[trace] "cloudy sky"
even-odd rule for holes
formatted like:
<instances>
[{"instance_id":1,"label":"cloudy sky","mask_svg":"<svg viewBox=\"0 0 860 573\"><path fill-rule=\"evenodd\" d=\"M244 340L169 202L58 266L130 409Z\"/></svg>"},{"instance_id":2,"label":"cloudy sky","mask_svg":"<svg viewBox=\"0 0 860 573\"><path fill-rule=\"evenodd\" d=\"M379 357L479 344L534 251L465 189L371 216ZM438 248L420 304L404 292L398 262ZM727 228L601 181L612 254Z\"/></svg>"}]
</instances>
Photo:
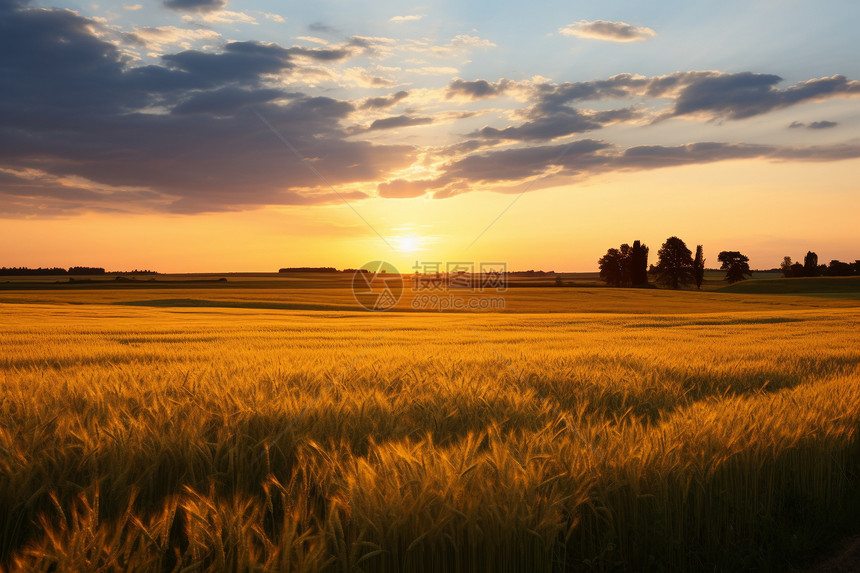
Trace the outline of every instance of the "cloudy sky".
<instances>
[{"instance_id":1,"label":"cloudy sky","mask_svg":"<svg viewBox=\"0 0 860 573\"><path fill-rule=\"evenodd\" d=\"M810 248L824 261L860 257L856 219L860 200L860 38L856 32L860 3L849 1L754 0L714 2L435 2L406 7L400 2L183 0L104 3L0 0L0 266L90 265L180 271L274 270L281 266L355 266L380 257L408 270L414 261L506 261L510 267L588 271L607 247L640 238L655 251L669 234L703 246L710 263L720 250L742 250L758 268L776 267L784 254L798 259Z\"/></svg>"}]
</instances>

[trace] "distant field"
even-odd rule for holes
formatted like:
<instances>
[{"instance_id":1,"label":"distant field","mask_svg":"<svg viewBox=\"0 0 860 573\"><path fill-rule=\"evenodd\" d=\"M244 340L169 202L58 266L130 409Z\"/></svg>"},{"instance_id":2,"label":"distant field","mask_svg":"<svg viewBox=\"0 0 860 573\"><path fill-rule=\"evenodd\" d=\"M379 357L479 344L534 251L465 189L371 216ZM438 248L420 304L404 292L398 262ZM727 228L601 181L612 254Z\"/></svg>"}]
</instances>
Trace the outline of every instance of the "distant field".
<instances>
[{"instance_id":1,"label":"distant field","mask_svg":"<svg viewBox=\"0 0 860 573\"><path fill-rule=\"evenodd\" d=\"M372 571L786 570L817 554L860 510L860 309L855 301L813 297L571 287L511 288L508 313L372 313L335 310L352 296L345 288L242 288L33 290L0 292L0 558L9 571L139 570ZM283 310L287 304L318 305L323 311ZM203 300L218 308L193 308Z\"/></svg>"},{"instance_id":2,"label":"distant field","mask_svg":"<svg viewBox=\"0 0 860 573\"><path fill-rule=\"evenodd\" d=\"M618 289L605 287L597 279L595 274L563 275L562 286L557 286L553 278L512 278L505 292L453 292L455 296L467 299L495 297L503 299L503 308L490 308L486 310L519 313L573 312L580 313L691 313L728 312L775 309L852 308L860 297L860 281L853 278L752 280L725 288L726 282L708 277L704 290ZM356 301L350 288L352 275L340 273L332 275L319 274L275 275L171 275L151 281L147 278L137 279L137 284L121 283L108 279L93 278L91 282L61 280L48 283L27 279L0 283L0 303L73 304L102 304L186 308L228 308L339 311L363 310ZM412 303L420 293L412 292L407 281L402 298L394 310L413 311ZM786 296L794 281L813 281L795 296ZM815 284L828 285L831 291L815 291ZM743 288L750 288L748 292L780 296L750 296ZM840 296L828 298L807 295L833 295L836 288Z\"/></svg>"},{"instance_id":3,"label":"distant field","mask_svg":"<svg viewBox=\"0 0 860 573\"><path fill-rule=\"evenodd\" d=\"M722 287L719 292L734 293L824 296L860 299L860 276L855 277L823 277L813 278L809 277L784 279L785 278L749 280Z\"/></svg>"}]
</instances>

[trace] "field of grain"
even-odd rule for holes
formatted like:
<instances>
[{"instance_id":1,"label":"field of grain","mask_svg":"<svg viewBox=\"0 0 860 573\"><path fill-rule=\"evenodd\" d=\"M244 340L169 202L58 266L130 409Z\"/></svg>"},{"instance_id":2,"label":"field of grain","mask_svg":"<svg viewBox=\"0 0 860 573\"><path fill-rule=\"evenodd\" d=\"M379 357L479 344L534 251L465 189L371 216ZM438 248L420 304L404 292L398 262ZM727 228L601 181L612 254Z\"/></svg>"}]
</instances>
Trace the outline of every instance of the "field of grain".
<instances>
[{"instance_id":1,"label":"field of grain","mask_svg":"<svg viewBox=\"0 0 860 573\"><path fill-rule=\"evenodd\" d=\"M860 505L860 311L844 300L781 297L599 290L588 296L601 311L620 298L627 313L589 312L581 301L552 313L373 313L234 308L190 308L186 305L131 306L103 300L58 304L51 293L5 293L0 309L0 561L7 571L389 571L788 570L843 531ZM659 296L681 296L660 309ZM217 292L184 297L211 300ZM517 296L548 297L547 290Z\"/></svg>"}]
</instances>

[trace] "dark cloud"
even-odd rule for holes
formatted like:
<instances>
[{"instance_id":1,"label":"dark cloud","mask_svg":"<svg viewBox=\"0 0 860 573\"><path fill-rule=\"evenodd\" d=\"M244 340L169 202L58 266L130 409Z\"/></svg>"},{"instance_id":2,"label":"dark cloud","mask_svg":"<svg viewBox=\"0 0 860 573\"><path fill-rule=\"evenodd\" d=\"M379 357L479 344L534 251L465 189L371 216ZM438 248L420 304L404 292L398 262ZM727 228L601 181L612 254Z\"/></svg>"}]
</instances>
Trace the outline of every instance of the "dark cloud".
<instances>
[{"instance_id":1,"label":"dark cloud","mask_svg":"<svg viewBox=\"0 0 860 573\"><path fill-rule=\"evenodd\" d=\"M568 145L544 146L499 150L477 155L471 155L448 164L445 168L445 175L437 182L438 186L446 185L457 180L485 183L512 182L536 176L545 172L548 168L558 166L577 171L605 161L596 154L611 147L608 143L588 139L574 142Z\"/></svg>"},{"instance_id":2,"label":"dark cloud","mask_svg":"<svg viewBox=\"0 0 860 573\"><path fill-rule=\"evenodd\" d=\"M839 124L836 122L824 120L820 121L813 122L808 125L808 128L813 129L824 129L836 127Z\"/></svg>"},{"instance_id":3,"label":"dark cloud","mask_svg":"<svg viewBox=\"0 0 860 573\"><path fill-rule=\"evenodd\" d=\"M285 50L290 55L307 57L319 61L336 61L345 59L351 56L351 51L344 49L330 49L312 48L292 47Z\"/></svg>"},{"instance_id":4,"label":"dark cloud","mask_svg":"<svg viewBox=\"0 0 860 573\"><path fill-rule=\"evenodd\" d=\"M325 61L345 57L340 51L296 49L255 42L231 42L216 52L188 51L162 56L162 65L133 67L115 46L92 34L97 24L66 10L18 10L5 13L0 20L0 82L5 92L0 104L0 170L16 174L16 181L0 180L0 202L4 213L64 213L82 209L99 210L194 212L232 210L271 204L310 204L339 200L248 107L253 105L333 186L384 180L389 172L410 165L416 151L411 147L348 140L341 123L356 109L350 102L283 91L261 85L265 74L289 74L300 65L293 60L302 56ZM349 196L360 200L366 194L354 191Z\"/></svg>"},{"instance_id":5,"label":"dark cloud","mask_svg":"<svg viewBox=\"0 0 860 573\"><path fill-rule=\"evenodd\" d=\"M522 124L503 128L488 126L471 133L469 137L499 140L526 141L550 140L570 135L596 130L614 123L632 121L640 118L644 115L632 107L599 111L583 110L573 106L577 103L590 100L627 99L646 91L662 94L671 89L675 82L664 82L660 86L647 78L624 74L601 81L554 84L539 84L533 87L530 105L518 114L526 120ZM465 95L472 98L489 97L514 85L511 81L503 79L494 84L481 80L470 82L456 80L449 85L447 96L451 97L456 94Z\"/></svg>"},{"instance_id":6,"label":"dark cloud","mask_svg":"<svg viewBox=\"0 0 860 573\"><path fill-rule=\"evenodd\" d=\"M61 180L54 176L36 173L20 174L0 172L0 212L7 216L28 215L37 214L45 216L53 216L73 214L83 208L94 211L108 213L131 212L135 211L135 206L159 200L160 194L146 190L132 189L96 190L66 181Z\"/></svg>"},{"instance_id":7,"label":"dark cloud","mask_svg":"<svg viewBox=\"0 0 860 573\"><path fill-rule=\"evenodd\" d=\"M599 129L602 125L590 119L577 110L572 109L563 113L557 113L551 116L538 118L515 127L509 127L502 129L490 127L485 127L471 134L470 137L480 137L491 139L528 141L552 139L578 133Z\"/></svg>"},{"instance_id":8,"label":"dark cloud","mask_svg":"<svg viewBox=\"0 0 860 573\"><path fill-rule=\"evenodd\" d=\"M164 0L162 5L172 10L190 12L197 12L201 13L206 12L216 11L224 8L227 4L226 0Z\"/></svg>"},{"instance_id":9,"label":"dark cloud","mask_svg":"<svg viewBox=\"0 0 860 573\"><path fill-rule=\"evenodd\" d=\"M768 157L775 152L775 148L767 146L733 143L704 142L675 146L639 146L628 148L618 155L614 157L610 165L622 169L647 170L668 167L709 163L737 159L747 159Z\"/></svg>"},{"instance_id":10,"label":"dark cloud","mask_svg":"<svg viewBox=\"0 0 860 573\"><path fill-rule=\"evenodd\" d=\"M368 129L369 130L380 130L414 126L425 125L433 123L433 119L429 117L412 117L404 115L396 116L374 120Z\"/></svg>"},{"instance_id":11,"label":"dark cloud","mask_svg":"<svg viewBox=\"0 0 860 573\"><path fill-rule=\"evenodd\" d=\"M836 122L824 120L822 121L818 121L807 124L800 122L795 121L791 123L788 127L792 129L800 128L815 129L826 129L835 127L839 124Z\"/></svg>"},{"instance_id":12,"label":"dark cloud","mask_svg":"<svg viewBox=\"0 0 860 573\"><path fill-rule=\"evenodd\" d=\"M162 56L162 60L170 66L187 73L196 78L209 81L209 85L214 82L235 81L254 83L258 81L262 75L278 73L295 67L293 56L300 56L322 61L342 60L349 57L349 52L341 49L313 49L297 47L285 48L278 45L251 41L230 42L225 45L223 51L215 53L190 50Z\"/></svg>"},{"instance_id":13,"label":"dark cloud","mask_svg":"<svg viewBox=\"0 0 860 573\"><path fill-rule=\"evenodd\" d=\"M290 57L288 50L276 45L253 42L232 42L227 44L222 52L214 53L191 50L162 56L162 60L170 66L187 73L196 78L208 80L210 85L217 82L236 81L246 83L256 83L261 75L277 73L295 66Z\"/></svg>"},{"instance_id":14,"label":"dark cloud","mask_svg":"<svg viewBox=\"0 0 860 573\"><path fill-rule=\"evenodd\" d=\"M574 108L565 106L559 106L553 110L538 105L527 112L527 116L535 118L518 126L501 129L490 127L485 127L468 135L472 137L479 137L498 140L531 141L550 140L575 134L599 129L607 125L624 121L630 121L641 116L636 110L628 109L609 110L598 112L584 112Z\"/></svg>"},{"instance_id":15,"label":"dark cloud","mask_svg":"<svg viewBox=\"0 0 860 573\"><path fill-rule=\"evenodd\" d=\"M601 111L583 110L574 106L580 102L616 99L667 98L674 100L674 105L661 118L691 115L703 115L709 118L742 119L804 102L839 96L860 95L860 82L850 81L843 76L810 80L781 90L775 87L781 80L779 76L746 72L729 74L707 71L692 71L648 78L629 74L617 75L605 80L555 84L539 84L533 87L530 106L519 112L526 120L519 125L500 128L488 126L471 133L469 137L503 141L543 141L596 130L613 123L634 121L644 117L644 113L633 107ZM449 84L447 96L461 95L475 99L491 97L512 83L504 78L494 85L484 80L467 81L458 79Z\"/></svg>"},{"instance_id":16,"label":"dark cloud","mask_svg":"<svg viewBox=\"0 0 860 573\"><path fill-rule=\"evenodd\" d=\"M408 91L399 91L388 96L376 97L369 98L364 101L360 107L360 109L385 109L393 106L408 96Z\"/></svg>"},{"instance_id":17,"label":"dark cloud","mask_svg":"<svg viewBox=\"0 0 860 573\"><path fill-rule=\"evenodd\" d=\"M860 83L840 75L809 80L781 89L775 87L783 80L779 76L749 72L729 73L706 71L691 71L653 77L636 76L629 74L616 75L608 79L574 83L544 84L535 86L535 112L550 112L577 102L613 99L652 98L671 98L675 103L665 117L700 114L711 118L742 119L809 101L816 101L834 97L860 95Z\"/></svg>"},{"instance_id":18,"label":"dark cloud","mask_svg":"<svg viewBox=\"0 0 860 573\"><path fill-rule=\"evenodd\" d=\"M860 157L860 145L842 145L792 148L738 143L705 142L674 146L637 146L621 149L608 143L594 140L581 140L569 145L554 145L495 150L453 161L445 165L442 175L432 183L422 182L423 189L442 189L432 195L437 198L445 198L468 191L472 185L488 186L499 185L507 186L536 178L545 178L558 184L587 179L598 174L615 171L640 171L742 159L762 159L774 161L835 161Z\"/></svg>"},{"instance_id":19,"label":"dark cloud","mask_svg":"<svg viewBox=\"0 0 860 573\"><path fill-rule=\"evenodd\" d=\"M40 130L29 137L2 138L11 148L0 148L6 167L46 171L55 177L82 177L110 189L141 188L153 191L158 199L143 203L153 209L187 213L239 209L271 204L307 204L330 200L312 190L330 191L252 112L241 110L231 116L218 118L204 114L155 116L136 114L106 119L71 132ZM337 122L351 112L351 106L335 100L304 97L281 106L265 105L259 107L262 114L334 186L382 179L389 171L404 167L413 159L412 149L404 146L377 146L364 142L345 141ZM123 193L111 191L106 195L117 201L123 201Z\"/></svg>"},{"instance_id":20,"label":"dark cloud","mask_svg":"<svg viewBox=\"0 0 860 573\"><path fill-rule=\"evenodd\" d=\"M616 123L633 121L644 116L641 111L631 108L620 108L594 112L590 113L592 120L604 126Z\"/></svg>"},{"instance_id":21,"label":"dark cloud","mask_svg":"<svg viewBox=\"0 0 860 573\"><path fill-rule=\"evenodd\" d=\"M9 11L13 11L22 8L27 4L29 0L0 0L0 12Z\"/></svg>"},{"instance_id":22,"label":"dark cloud","mask_svg":"<svg viewBox=\"0 0 860 573\"><path fill-rule=\"evenodd\" d=\"M3 96L0 102L0 125L8 125L28 113L66 114L92 111L113 112L145 105L151 100L145 86L130 85L126 80L123 59L116 47L95 37L91 32L91 22L68 10L30 10L24 9L4 14L0 21L0 83L3 87Z\"/></svg>"},{"instance_id":23,"label":"dark cloud","mask_svg":"<svg viewBox=\"0 0 860 573\"><path fill-rule=\"evenodd\" d=\"M449 84L446 96L449 99L453 97L460 96L467 97L474 100L484 99L501 95L514 84L512 81L503 79L496 83L492 83L482 79L471 81L456 79Z\"/></svg>"},{"instance_id":24,"label":"dark cloud","mask_svg":"<svg viewBox=\"0 0 860 573\"><path fill-rule=\"evenodd\" d=\"M190 96L172 109L173 114L182 114L205 113L216 115L227 115L232 113L244 106L266 103L276 99L287 97L287 93L277 89L264 89L250 90L231 86L216 90L197 93Z\"/></svg>"},{"instance_id":25,"label":"dark cloud","mask_svg":"<svg viewBox=\"0 0 860 573\"><path fill-rule=\"evenodd\" d=\"M702 79L718 75L720 72L698 71L678 72L669 75L649 77L626 74L615 75L607 79L582 82L565 82L557 84L539 84L535 86L536 104L544 108L552 109L561 106L584 101L595 101L611 99L630 99L640 97L658 98L663 97L673 97L678 89Z\"/></svg>"},{"instance_id":26,"label":"dark cloud","mask_svg":"<svg viewBox=\"0 0 860 573\"><path fill-rule=\"evenodd\" d=\"M837 161L849 159L855 159L860 157L860 145L854 144L833 144L835 145L820 146L788 147L777 149L770 158L777 160L804 161L813 162L822 162Z\"/></svg>"},{"instance_id":27,"label":"dark cloud","mask_svg":"<svg viewBox=\"0 0 860 573\"><path fill-rule=\"evenodd\" d=\"M813 101L838 96L860 95L860 82L851 81L840 75L824 78L814 79L781 89L775 87L782 79L775 75L744 72L731 74L716 74L690 83L682 89L677 98L671 116L703 114L713 117L737 120L762 114L808 101Z\"/></svg>"},{"instance_id":28,"label":"dark cloud","mask_svg":"<svg viewBox=\"0 0 860 573\"><path fill-rule=\"evenodd\" d=\"M716 116L731 119L740 119L764 113L774 107L774 86L783 79L775 75L744 72L733 74L724 74L703 78L684 87L676 101L672 115L676 116L707 112Z\"/></svg>"}]
</instances>

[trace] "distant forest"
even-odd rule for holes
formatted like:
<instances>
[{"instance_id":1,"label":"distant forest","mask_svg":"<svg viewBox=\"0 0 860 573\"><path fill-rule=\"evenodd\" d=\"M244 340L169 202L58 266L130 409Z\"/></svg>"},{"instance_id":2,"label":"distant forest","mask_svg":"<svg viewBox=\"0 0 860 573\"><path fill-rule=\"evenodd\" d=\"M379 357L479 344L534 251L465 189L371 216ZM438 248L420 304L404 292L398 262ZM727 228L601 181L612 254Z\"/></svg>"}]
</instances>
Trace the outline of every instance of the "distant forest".
<instances>
[{"instance_id":1,"label":"distant forest","mask_svg":"<svg viewBox=\"0 0 860 573\"><path fill-rule=\"evenodd\" d=\"M98 267L75 266L67 269L58 267L45 268L13 267L0 267L0 276L27 276L82 275L121 274L140 274L153 275L158 273L156 271L146 270L120 271L115 271L107 272L104 268Z\"/></svg>"},{"instance_id":2,"label":"distant forest","mask_svg":"<svg viewBox=\"0 0 860 573\"><path fill-rule=\"evenodd\" d=\"M279 269L278 273L307 273L311 272L318 273L336 273L341 271L333 267L289 267Z\"/></svg>"},{"instance_id":3,"label":"distant forest","mask_svg":"<svg viewBox=\"0 0 860 573\"><path fill-rule=\"evenodd\" d=\"M803 263L797 262L793 263L791 257L785 256L780 266L781 271L785 277L806 277L829 276L845 276L860 275L860 260L856 260L852 263L843 262L838 260L831 260L828 265L818 264L818 255L814 252L810 251L805 255Z\"/></svg>"}]
</instances>

